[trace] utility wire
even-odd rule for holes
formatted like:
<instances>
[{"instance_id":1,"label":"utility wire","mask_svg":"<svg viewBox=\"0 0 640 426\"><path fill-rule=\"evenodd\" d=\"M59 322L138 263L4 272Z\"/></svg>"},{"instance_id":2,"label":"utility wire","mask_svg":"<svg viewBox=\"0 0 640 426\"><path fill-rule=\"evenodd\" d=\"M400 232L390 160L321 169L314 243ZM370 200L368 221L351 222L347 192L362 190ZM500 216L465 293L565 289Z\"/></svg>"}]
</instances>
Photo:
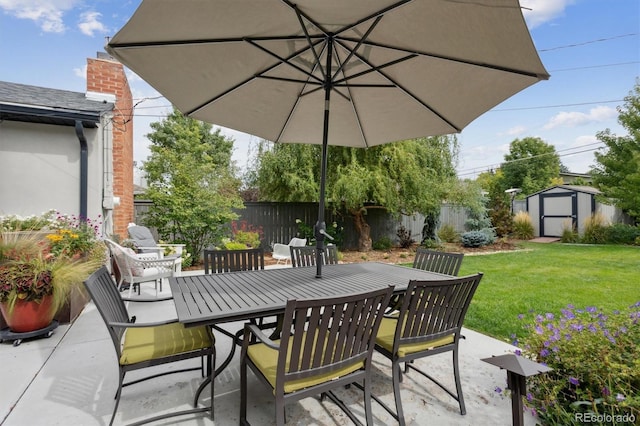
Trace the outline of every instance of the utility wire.
<instances>
[{"instance_id":1,"label":"utility wire","mask_svg":"<svg viewBox=\"0 0 640 426\"><path fill-rule=\"evenodd\" d=\"M638 33L631 33L604 38L603 38L577 43L549 48L545 49L538 49L538 52L546 52L558 50L583 46L591 44L603 42L628 37L638 36Z\"/></svg>"},{"instance_id":2,"label":"utility wire","mask_svg":"<svg viewBox=\"0 0 640 426\"><path fill-rule=\"evenodd\" d=\"M525 157L484 166L475 167L470 169L463 169L456 174L460 176L472 175L478 173L478 169L485 170L490 170L496 168L498 168L503 165L542 157L555 154L559 157L564 157L597 150L603 148L602 146L588 149L581 149L583 148L595 145L600 145L604 143L600 141L584 145L579 147L569 148L548 153L540 154L528 157ZM580 151L570 152L562 154L557 154L566 151L578 150L576 149L580 149Z\"/></svg>"}]
</instances>

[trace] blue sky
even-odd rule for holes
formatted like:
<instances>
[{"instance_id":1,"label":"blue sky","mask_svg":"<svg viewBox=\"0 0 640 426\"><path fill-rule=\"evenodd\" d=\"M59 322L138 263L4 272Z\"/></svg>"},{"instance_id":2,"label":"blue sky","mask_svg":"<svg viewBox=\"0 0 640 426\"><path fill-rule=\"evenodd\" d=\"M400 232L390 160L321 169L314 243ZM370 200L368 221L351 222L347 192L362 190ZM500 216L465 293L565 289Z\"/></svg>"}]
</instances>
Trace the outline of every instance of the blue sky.
<instances>
[{"instance_id":1,"label":"blue sky","mask_svg":"<svg viewBox=\"0 0 640 426\"><path fill-rule=\"evenodd\" d=\"M608 128L620 136L627 133L618 123L616 109L633 88L640 73L640 0L521 0L530 31L543 63L551 75L550 80L541 82L512 97L477 119L458 135L461 151L458 172L461 177L472 178L478 173L499 166L513 139L534 136L554 145L563 162L572 172L585 173L593 162L593 151L604 146L595 138L597 132ZM52 88L84 92L86 88L86 59L103 50L106 37L115 34L133 13L140 1L26 0L0 0L0 80ZM134 116L134 157L140 164L149 154L147 140L144 135L150 131L149 123L160 120L170 109L169 103L137 76L127 73L137 107ZM252 146L259 138L223 128L224 133L236 140L234 158L240 167L245 166Z\"/></svg>"}]
</instances>

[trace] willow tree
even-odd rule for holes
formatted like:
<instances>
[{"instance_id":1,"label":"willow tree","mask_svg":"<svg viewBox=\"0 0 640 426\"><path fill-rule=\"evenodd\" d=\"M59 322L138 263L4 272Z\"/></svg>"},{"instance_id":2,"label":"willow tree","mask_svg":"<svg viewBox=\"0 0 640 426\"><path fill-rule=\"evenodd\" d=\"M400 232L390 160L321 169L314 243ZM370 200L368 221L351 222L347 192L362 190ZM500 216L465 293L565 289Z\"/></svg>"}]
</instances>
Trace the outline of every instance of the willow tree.
<instances>
[{"instance_id":1,"label":"willow tree","mask_svg":"<svg viewBox=\"0 0 640 426\"><path fill-rule=\"evenodd\" d=\"M220 130L212 131L212 125L183 116L179 111L175 110L165 119L151 124L153 131L147 136L151 142L150 148L151 154L143 165L148 184L145 194L153 203L145 217L145 223L157 228L160 237L186 243L188 252L197 255L208 245L216 243L222 238L228 224L239 216L232 209L244 207L238 192L239 182L233 175L233 165L231 159L233 147L233 140L221 135Z\"/></svg>"},{"instance_id":2,"label":"willow tree","mask_svg":"<svg viewBox=\"0 0 640 426\"><path fill-rule=\"evenodd\" d=\"M327 204L336 207L344 207L352 216L359 238L359 250L370 251L372 244L369 225L366 220L367 209L384 208L392 214L439 214L441 204L457 187L455 168L458 152L458 146L456 137L441 136L402 141L365 149L329 146L326 189ZM319 169L321 150L320 146L297 144L276 144L260 152L257 168L257 180L262 200L289 202L308 202L317 201L319 196Z\"/></svg>"}]
</instances>

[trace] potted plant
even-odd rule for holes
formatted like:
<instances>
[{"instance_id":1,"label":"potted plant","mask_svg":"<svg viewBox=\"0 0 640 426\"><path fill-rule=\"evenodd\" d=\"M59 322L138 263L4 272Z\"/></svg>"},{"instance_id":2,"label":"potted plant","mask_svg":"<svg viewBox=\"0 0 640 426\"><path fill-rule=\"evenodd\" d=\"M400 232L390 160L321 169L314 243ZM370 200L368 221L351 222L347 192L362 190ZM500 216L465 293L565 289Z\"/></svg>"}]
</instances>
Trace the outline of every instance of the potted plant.
<instances>
[{"instance_id":1,"label":"potted plant","mask_svg":"<svg viewBox=\"0 0 640 426\"><path fill-rule=\"evenodd\" d=\"M83 280L105 262L106 248L102 242L97 240L95 230L87 221L78 221L65 216L59 215L44 228L19 231L3 229L0 239L0 306L5 321L13 332L26 332L36 330L47 326L56 314L69 308L74 298L86 299L82 286Z\"/></svg>"}]
</instances>

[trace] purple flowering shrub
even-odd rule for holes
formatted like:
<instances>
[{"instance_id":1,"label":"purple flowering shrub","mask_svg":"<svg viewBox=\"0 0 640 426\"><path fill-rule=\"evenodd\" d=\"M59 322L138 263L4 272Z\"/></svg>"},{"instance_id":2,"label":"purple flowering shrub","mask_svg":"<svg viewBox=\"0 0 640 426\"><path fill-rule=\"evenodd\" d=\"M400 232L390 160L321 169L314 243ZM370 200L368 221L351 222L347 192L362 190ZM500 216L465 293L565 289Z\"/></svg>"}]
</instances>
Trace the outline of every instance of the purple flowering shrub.
<instances>
[{"instance_id":1,"label":"purple flowering shrub","mask_svg":"<svg viewBox=\"0 0 640 426\"><path fill-rule=\"evenodd\" d=\"M522 349L522 355L550 367L553 371L528 378L526 405L539 417L543 424L580 424L585 415L596 416L606 420L604 424L625 424L627 420L640 421L640 301L626 309L605 313L594 307L576 309L570 305L558 315L547 313L543 315L533 313L518 316L524 322L525 336L521 342L513 342Z\"/></svg>"}]
</instances>

